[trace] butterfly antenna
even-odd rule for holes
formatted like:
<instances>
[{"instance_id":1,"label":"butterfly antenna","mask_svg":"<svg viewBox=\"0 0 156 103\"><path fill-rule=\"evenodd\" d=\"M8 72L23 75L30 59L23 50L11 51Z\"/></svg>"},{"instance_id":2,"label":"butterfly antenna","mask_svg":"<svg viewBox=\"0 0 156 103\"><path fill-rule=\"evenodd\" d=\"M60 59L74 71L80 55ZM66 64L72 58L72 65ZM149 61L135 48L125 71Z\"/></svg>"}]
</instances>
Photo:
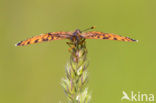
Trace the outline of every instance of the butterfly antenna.
<instances>
[{"instance_id":1,"label":"butterfly antenna","mask_svg":"<svg viewBox=\"0 0 156 103\"><path fill-rule=\"evenodd\" d=\"M80 32L82 32L86 31L97 28L94 26L91 27L86 29Z\"/></svg>"}]
</instances>

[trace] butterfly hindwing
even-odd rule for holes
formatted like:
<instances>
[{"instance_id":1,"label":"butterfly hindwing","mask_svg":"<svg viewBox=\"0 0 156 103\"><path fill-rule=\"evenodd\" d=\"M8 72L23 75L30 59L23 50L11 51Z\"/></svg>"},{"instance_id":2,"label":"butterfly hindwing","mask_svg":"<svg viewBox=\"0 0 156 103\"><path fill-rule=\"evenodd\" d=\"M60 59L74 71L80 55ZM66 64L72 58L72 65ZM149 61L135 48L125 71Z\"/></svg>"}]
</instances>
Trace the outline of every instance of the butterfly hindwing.
<instances>
[{"instance_id":1,"label":"butterfly hindwing","mask_svg":"<svg viewBox=\"0 0 156 103\"><path fill-rule=\"evenodd\" d=\"M69 36L70 32L51 32L53 33L40 34L42 35L35 36L31 38L27 39L16 44L16 46L25 46L25 45L37 43L45 41L58 40L69 38Z\"/></svg>"},{"instance_id":2,"label":"butterfly hindwing","mask_svg":"<svg viewBox=\"0 0 156 103\"><path fill-rule=\"evenodd\" d=\"M131 39L131 38L118 35L109 33L97 32L94 31L90 32L82 33L81 36L87 39L102 39L113 40L126 41L137 41L133 39Z\"/></svg>"}]
</instances>

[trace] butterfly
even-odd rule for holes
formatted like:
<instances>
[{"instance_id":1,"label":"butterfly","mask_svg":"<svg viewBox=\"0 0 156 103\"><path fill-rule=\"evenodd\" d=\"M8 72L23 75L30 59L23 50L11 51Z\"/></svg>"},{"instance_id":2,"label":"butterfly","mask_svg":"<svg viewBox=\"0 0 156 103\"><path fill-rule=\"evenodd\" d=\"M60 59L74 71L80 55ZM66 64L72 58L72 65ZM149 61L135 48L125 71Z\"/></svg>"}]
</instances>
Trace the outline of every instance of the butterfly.
<instances>
[{"instance_id":1,"label":"butterfly","mask_svg":"<svg viewBox=\"0 0 156 103\"><path fill-rule=\"evenodd\" d=\"M78 29L73 32L55 32L47 33L36 36L33 37L20 42L15 45L18 46L24 46L30 44L38 43L46 41L58 40L69 39L71 40L76 39L82 38L87 39L102 39L111 40L126 41L131 42L136 41L138 40L131 39L131 38L118 35L110 33L106 33L94 31L87 32L83 32ZM85 31L91 29L92 29L96 28L94 26L90 28L87 28L86 30L82 30Z\"/></svg>"}]
</instances>

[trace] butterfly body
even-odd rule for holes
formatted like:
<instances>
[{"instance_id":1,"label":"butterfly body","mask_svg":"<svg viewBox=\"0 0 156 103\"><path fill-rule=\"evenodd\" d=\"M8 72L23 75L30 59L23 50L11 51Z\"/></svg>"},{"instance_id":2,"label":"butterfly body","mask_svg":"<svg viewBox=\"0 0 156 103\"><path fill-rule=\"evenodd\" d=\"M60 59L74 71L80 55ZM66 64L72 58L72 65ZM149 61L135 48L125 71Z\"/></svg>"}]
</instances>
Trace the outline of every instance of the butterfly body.
<instances>
[{"instance_id":1,"label":"butterfly body","mask_svg":"<svg viewBox=\"0 0 156 103\"><path fill-rule=\"evenodd\" d=\"M33 37L20 42L15 45L18 46L25 46L25 45L37 43L45 41L58 40L66 39L70 39L72 41L79 41L81 39L103 39L112 40L127 41L137 41L133 39L131 39L131 38L118 35L110 33L106 33L93 31L89 32L82 32L78 29L77 29L73 32L55 32L47 33L36 36ZM89 28L92 29L93 29L93 27Z\"/></svg>"}]
</instances>

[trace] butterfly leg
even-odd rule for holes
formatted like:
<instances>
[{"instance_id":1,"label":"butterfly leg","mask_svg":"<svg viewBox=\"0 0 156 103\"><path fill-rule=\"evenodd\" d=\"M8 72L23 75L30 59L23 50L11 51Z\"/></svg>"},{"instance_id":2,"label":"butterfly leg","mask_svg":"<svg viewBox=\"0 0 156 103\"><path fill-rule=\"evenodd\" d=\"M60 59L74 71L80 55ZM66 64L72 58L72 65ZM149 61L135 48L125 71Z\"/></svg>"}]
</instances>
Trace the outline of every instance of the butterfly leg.
<instances>
[{"instance_id":1,"label":"butterfly leg","mask_svg":"<svg viewBox=\"0 0 156 103\"><path fill-rule=\"evenodd\" d=\"M85 39L83 39L78 43L81 45L84 43L85 43Z\"/></svg>"},{"instance_id":2,"label":"butterfly leg","mask_svg":"<svg viewBox=\"0 0 156 103\"><path fill-rule=\"evenodd\" d=\"M69 50L67 51L72 52L73 48L75 48L75 45L71 42L66 42L67 44L70 48L67 49Z\"/></svg>"}]
</instances>

